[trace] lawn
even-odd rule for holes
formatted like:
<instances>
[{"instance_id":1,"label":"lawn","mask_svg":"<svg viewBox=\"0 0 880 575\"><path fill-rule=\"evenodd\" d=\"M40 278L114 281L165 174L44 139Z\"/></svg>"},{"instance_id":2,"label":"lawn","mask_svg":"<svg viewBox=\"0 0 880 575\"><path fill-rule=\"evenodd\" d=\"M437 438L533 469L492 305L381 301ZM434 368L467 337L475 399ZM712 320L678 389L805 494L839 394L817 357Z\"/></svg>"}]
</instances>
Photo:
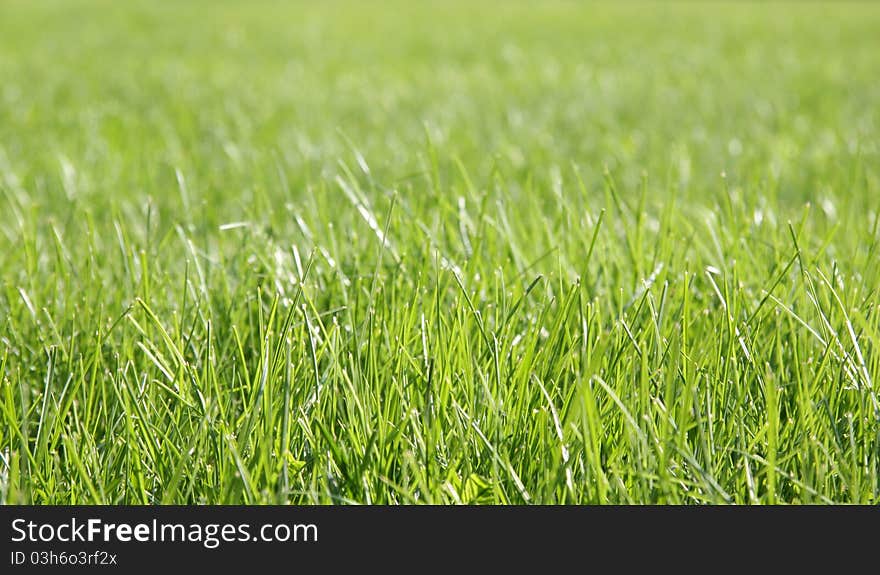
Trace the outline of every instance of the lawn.
<instances>
[{"instance_id":1,"label":"lawn","mask_svg":"<svg viewBox=\"0 0 880 575\"><path fill-rule=\"evenodd\" d=\"M431 503L575 504L598 503L880 503L880 5L840 3L485 1L178 2L0 1L0 504Z\"/></svg>"}]
</instances>

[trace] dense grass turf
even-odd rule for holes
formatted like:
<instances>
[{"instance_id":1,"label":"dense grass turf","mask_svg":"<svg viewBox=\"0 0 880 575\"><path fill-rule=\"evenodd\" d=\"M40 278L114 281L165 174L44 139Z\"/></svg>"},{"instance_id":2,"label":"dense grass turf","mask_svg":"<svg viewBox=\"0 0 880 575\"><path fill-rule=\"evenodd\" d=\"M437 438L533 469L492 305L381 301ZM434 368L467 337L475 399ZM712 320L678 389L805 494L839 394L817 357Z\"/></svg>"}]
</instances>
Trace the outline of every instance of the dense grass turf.
<instances>
[{"instance_id":1,"label":"dense grass turf","mask_svg":"<svg viewBox=\"0 0 880 575\"><path fill-rule=\"evenodd\" d=\"M880 5L860 4L413 2L384 3L44 2L8 0L0 8L0 502L73 503L431 502L566 503L880 502L880 255Z\"/></svg>"}]
</instances>

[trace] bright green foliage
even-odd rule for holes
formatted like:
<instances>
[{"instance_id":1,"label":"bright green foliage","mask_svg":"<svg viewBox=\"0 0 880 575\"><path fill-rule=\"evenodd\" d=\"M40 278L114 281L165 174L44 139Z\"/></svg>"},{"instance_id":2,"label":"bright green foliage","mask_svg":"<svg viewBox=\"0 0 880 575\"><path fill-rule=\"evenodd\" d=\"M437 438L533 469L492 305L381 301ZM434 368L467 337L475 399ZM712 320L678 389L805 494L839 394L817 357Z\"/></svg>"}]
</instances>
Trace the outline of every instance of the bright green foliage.
<instances>
[{"instance_id":1,"label":"bright green foliage","mask_svg":"<svg viewBox=\"0 0 880 575\"><path fill-rule=\"evenodd\" d=\"M880 5L838 3L434 2L132 2L7 0L0 3L0 503L879 503L880 489Z\"/></svg>"}]
</instances>

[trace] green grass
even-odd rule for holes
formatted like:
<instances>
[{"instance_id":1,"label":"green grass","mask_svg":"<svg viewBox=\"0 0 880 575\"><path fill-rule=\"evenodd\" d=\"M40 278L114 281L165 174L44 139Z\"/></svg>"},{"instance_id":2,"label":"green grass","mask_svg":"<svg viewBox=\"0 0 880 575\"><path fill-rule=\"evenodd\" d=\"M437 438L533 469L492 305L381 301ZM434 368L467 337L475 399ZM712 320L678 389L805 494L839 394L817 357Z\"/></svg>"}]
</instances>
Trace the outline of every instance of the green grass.
<instances>
[{"instance_id":1,"label":"green grass","mask_svg":"<svg viewBox=\"0 0 880 575\"><path fill-rule=\"evenodd\" d=\"M0 3L0 503L880 503L880 81L880 6L874 4L483 2L61 2L10 0Z\"/></svg>"}]
</instances>

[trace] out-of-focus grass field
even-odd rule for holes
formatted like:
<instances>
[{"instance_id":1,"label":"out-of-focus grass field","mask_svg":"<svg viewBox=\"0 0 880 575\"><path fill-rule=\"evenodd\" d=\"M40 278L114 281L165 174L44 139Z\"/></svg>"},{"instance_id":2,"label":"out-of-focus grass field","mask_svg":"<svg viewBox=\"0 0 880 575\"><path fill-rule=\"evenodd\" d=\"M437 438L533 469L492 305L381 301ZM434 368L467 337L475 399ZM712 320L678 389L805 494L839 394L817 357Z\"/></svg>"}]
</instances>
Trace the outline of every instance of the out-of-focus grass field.
<instances>
[{"instance_id":1,"label":"out-of-focus grass field","mask_svg":"<svg viewBox=\"0 0 880 575\"><path fill-rule=\"evenodd\" d=\"M880 33L880 5L840 3L320 2L0 2L0 503L763 503L880 502Z\"/></svg>"}]
</instances>

